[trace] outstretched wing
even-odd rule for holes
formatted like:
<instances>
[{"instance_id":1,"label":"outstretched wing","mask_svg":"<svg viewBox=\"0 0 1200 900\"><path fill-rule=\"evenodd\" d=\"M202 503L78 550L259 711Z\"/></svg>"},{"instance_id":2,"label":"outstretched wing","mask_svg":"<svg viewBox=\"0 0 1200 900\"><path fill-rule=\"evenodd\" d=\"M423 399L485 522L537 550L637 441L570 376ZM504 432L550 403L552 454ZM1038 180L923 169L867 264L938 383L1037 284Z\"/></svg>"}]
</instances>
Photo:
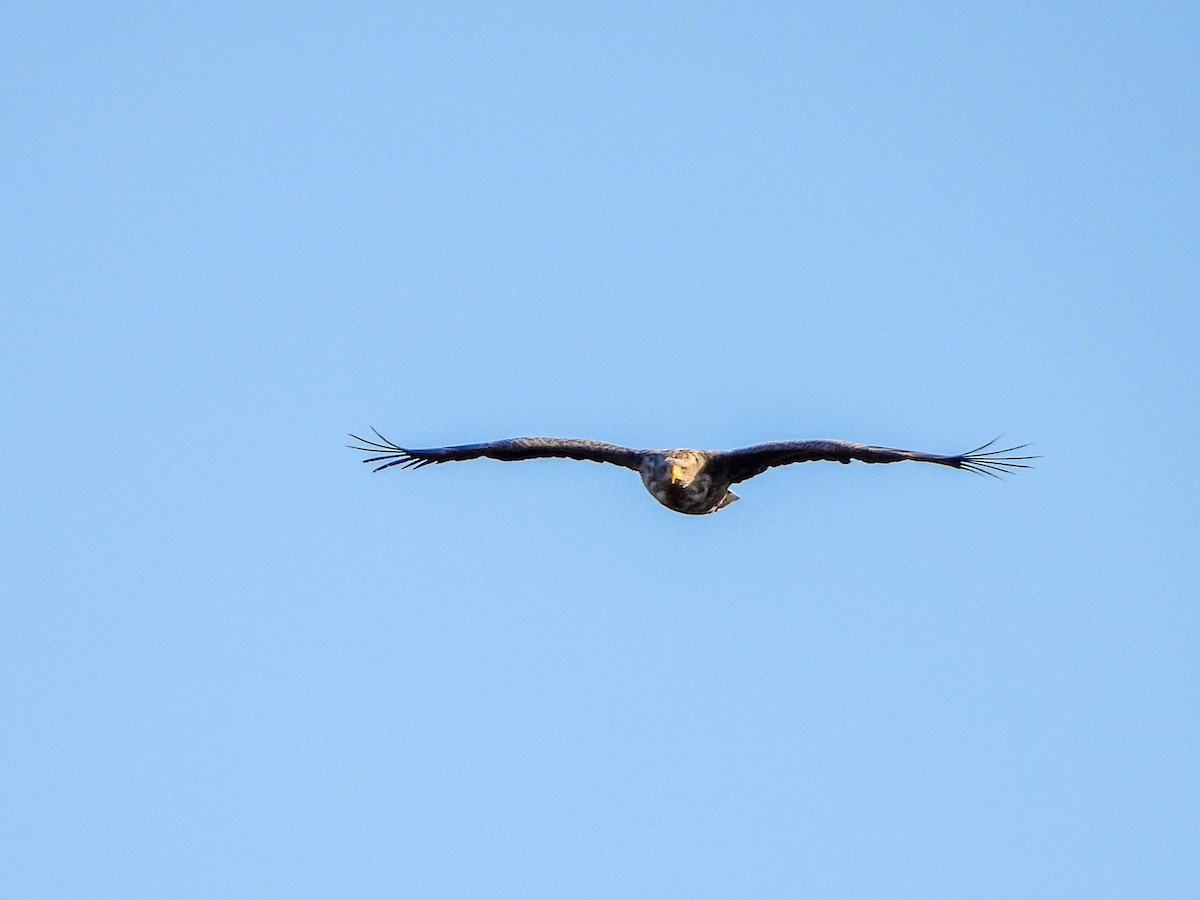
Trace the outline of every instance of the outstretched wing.
<instances>
[{"instance_id":1,"label":"outstretched wing","mask_svg":"<svg viewBox=\"0 0 1200 900\"><path fill-rule=\"evenodd\" d=\"M484 457L498 460L511 461L555 457L614 464L635 470L639 468L644 455L643 451L596 441L552 438L518 438L484 443L425 449L407 449L394 444L372 429L379 441L372 441L350 434L361 446L349 445L353 449L374 455L363 460L364 463L382 463L374 468L374 472L398 465L404 468L419 468L426 465Z\"/></svg>"},{"instance_id":2,"label":"outstretched wing","mask_svg":"<svg viewBox=\"0 0 1200 900\"><path fill-rule=\"evenodd\" d=\"M995 477L1005 472L1030 467L1027 461L1038 457L1012 455L1029 445L990 450L995 440L968 452L955 455L943 455L874 446L839 440L813 440L768 443L715 454L712 462L722 466L724 472L729 474L731 483L747 480L773 467L803 462L821 460L848 463L855 460L868 463L890 463L910 460L937 464Z\"/></svg>"}]
</instances>

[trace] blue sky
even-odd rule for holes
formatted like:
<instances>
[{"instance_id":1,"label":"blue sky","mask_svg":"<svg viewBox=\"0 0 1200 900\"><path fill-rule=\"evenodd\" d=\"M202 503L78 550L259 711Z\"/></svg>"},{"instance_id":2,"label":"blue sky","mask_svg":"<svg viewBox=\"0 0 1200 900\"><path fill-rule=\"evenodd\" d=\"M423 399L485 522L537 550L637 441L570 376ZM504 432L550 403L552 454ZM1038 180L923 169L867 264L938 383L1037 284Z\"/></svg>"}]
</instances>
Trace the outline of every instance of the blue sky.
<instances>
[{"instance_id":1,"label":"blue sky","mask_svg":"<svg viewBox=\"0 0 1200 900\"><path fill-rule=\"evenodd\" d=\"M0 887L7 896L801 897L1193 897L1200 893L1197 474L1200 313L1200 19L1194 4L904 5L202 5L9 4L0 16L1 360L4 394L2 680ZM1036 470L998 482L929 466L806 465L773 471L742 486L743 501L713 517L679 517L656 504L629 471L566 461L488 462L371 475L343 443L371 426L413 447L534 434L589 437L643 447L734 447L771 439L834 437L940 452L962 451L1002 432L1043 454Z\"/></svg>"}]
</instances>

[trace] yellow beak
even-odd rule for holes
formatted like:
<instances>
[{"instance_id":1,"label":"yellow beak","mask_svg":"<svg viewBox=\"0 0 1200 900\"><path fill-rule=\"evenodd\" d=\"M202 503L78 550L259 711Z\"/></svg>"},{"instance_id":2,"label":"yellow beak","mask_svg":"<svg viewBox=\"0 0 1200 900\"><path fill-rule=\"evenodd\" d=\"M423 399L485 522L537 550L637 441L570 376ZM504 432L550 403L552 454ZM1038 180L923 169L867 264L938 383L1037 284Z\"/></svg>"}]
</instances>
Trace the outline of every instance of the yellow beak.
<instances>
[{"instance_id":1,"label":"yellow beak","mask_svg":"<svg viewBox=\"0 0 1200 900\"><path fill-rule=\"evenodd\" d=\"M670 464L670 475L669 480L672 485L680 483L683 479L681 469L677 464Z\"/></svg>"}]
</instances>

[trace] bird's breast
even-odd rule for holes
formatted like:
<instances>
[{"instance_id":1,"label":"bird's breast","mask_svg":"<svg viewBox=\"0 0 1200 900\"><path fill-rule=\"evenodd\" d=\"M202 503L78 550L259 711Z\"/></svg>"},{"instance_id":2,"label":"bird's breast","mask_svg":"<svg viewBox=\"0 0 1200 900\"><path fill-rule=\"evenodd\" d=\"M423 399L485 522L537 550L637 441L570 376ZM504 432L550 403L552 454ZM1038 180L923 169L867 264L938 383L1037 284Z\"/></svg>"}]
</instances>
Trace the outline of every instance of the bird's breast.
<instances>
[{"instance_id":1,"label":"bird's breast","mask_svg":"<svg viewBox=\"0 0 1200 900\"><path fill-rule=\"evenodd\" d=\"M644 478L649 492L663 505L677 512L696 515L710 513L719 507L727 491L727 486L714 484L711 478L704 474L700 474L689 483L672 482L667 478Z\"/></svg>"}]
</instances>

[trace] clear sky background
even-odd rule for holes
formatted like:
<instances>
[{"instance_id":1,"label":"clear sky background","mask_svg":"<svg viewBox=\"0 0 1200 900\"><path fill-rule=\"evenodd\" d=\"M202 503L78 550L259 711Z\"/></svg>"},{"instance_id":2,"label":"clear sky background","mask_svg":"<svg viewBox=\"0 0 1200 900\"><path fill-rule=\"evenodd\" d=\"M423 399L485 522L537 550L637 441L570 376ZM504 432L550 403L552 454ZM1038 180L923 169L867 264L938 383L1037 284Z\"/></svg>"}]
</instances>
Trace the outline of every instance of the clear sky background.
<instances>
[{"instance_id":1,"label":"clear sky background","mask_svg":"<svg viewBox=\"0 0 1200 900\"><path fill-rule=\"evenodd\" d=\"M1200 15L1195 4L957 4L168 4L8 3L0 16L0 367L3 373L0 890L5 896L492 897L1200 897L1198 427L1200 316ZM930 466L805 465L773 471L741 486L743 501L713 517L681 517L656 504L630 471L569 461L479 462L373 476L343 444L371 426L412 447L544 434L658 447L729 448L772 439L834 437L940 452L959 452L1002 433L1044 455L1036 469L1000 482Z\"/></svg>"}]
</instances>

